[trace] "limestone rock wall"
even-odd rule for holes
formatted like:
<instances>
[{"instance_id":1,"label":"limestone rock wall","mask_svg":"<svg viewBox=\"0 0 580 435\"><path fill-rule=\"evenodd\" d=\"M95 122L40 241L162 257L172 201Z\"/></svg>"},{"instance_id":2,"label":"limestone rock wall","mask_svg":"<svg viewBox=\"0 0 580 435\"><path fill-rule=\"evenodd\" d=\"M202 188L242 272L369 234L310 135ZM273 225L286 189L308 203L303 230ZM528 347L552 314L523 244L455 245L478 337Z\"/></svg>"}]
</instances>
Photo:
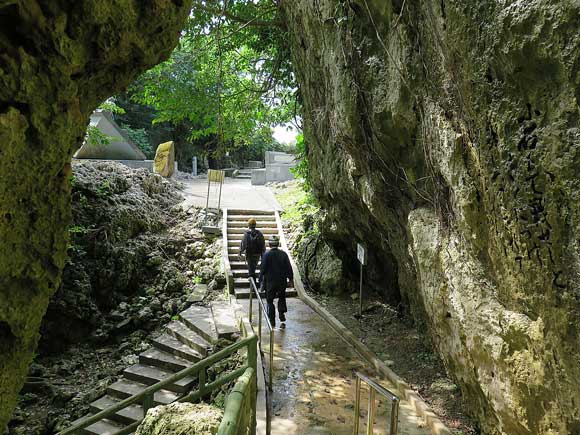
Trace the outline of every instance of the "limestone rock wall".
<instances>
[{"instance_id":1,"label":"limestone rock wall","mask_svg":"<svg viewBox=\"0 0 580 435\"><path fill-rule=\"evenodd\" d=\"M39 326L50 296L58 287L66 257L67 229L70 219L70 156L83 139L89 115L102 100L130 83L138 73L166 58L177 41L180 30L189 12L190 1L182 0L119 1L103 0L11 1L0 1L0 432L7 423L37 344Z\"/></svg>"},{"instance_id":2,"label":"limestone rock wall","mask_svg":"<svg viewBox=\"0 0 580 435\"><path fill-rule=\"evenodd\" d=\"M433 341L462 390L469 411L478 419L484 434L580 434L580 246L580 128L580 3L570 0L558 2L501 0L421 2L397 0L285 0L282 4L288 25L295 67L304 103L305 137L315 192L326 213L335 240L342 240L336 251L354 257L354 240L365 240L371 252L369 273L382 277L382 292L403 301L418 321L427 325Z\"/></svg>"}]
</instances>

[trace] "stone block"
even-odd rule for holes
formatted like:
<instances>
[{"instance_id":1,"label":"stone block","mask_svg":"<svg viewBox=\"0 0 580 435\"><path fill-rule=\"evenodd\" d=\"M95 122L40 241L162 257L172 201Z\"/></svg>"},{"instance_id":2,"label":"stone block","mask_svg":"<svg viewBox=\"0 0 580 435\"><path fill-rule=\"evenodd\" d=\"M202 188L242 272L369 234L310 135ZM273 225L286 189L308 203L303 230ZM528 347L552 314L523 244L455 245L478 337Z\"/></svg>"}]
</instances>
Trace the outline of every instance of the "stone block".
<instances>
[{"instance_id":1,"label":"stone block","mask_svg":"<svg viewBox=\"0 0 580 435\"><path fill-rule=\"evenodd\" d=\"M189 296L187 300L192 303L199 302L203 301L208 292L208 286L205 284L196 284L192 292Z\"/></svg>"},{"instance_id":2,"label":"stone block","mask_svg":"<svg viewBox=\"0 0 580 435\"><path fill-rule=\"evenodd\" d=\"M266 169L253 169L252 172L251 184L254 185L264 185L266 182Z\"/></svg>"},{"instance_id":3,"label":"stone block","mask_svg":"<svg viewBox=\"0 0 580 435\"><path fill-rule=\"evenodd\" d=\"M175 162L175 150L173 141L169 141L161 144L158 146L155 157L153 166L154 172L166 178L168 178L172 176L174 172Z\"/></svg>"}]
</instances>

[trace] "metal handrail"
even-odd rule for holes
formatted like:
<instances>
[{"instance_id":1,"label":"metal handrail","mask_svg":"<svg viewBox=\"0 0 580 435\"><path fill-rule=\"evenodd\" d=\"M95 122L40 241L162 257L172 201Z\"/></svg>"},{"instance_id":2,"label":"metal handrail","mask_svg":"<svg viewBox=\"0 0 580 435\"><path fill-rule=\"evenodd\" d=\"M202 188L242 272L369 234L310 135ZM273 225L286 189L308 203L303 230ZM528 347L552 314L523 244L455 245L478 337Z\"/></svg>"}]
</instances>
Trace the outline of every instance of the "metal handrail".
<instances>
[{"instance_id":1,"label":"metal handrail","mask_svg":"<svg viewBox=\"0 0 580 435\"><path fill-rule=\"evenodd\" d=\"M255 294L262 310L258 310L259 314L258 329L258 339L261 347L262 314L264 314L269 331L270 336L269 345L270 348L269 353L269 380L268 385L269 391L273 391L273 382L274 360L273 356L274 354L274 330L267 313L266 309L259 291L257 288L254 277L249 277L250 284L249 301L249 319L252 323L253 307L253 294Z\"/></svg>"},{"instance_id":2,"label":"metal handrail","mask_svg":"<svg viewBox=\"0 0 580 435\"><path fill-rule=\"evenodd\" d=\"M168 385L176 382L185 377L192 375L197 375L199 380L197 390L179 399L178 402L190 402L198 399L237 378L243 374L247 368L257 369L257 338L254 334L198 362L192 366L182 370L170 377L153 385L138 393L81 421L74 425L58 433L57 435L69 435L119 411L138 402L142 402L145 417L148 410L154 406L154 393ZM209 384L206 383L206 372L207 368L231 355L243 347L247 347L247 364L223 377ZM141 421L138 421L112 435L124 435L130 433L138 427Z\"/></svg>"},{"instance_id":3,"label":"metal handrail","mask_svg":"<svg viewBox=\"0 0 580 435\"><path fill-rule=\"evenodd\" d=\"M372 435L374 427L375 393L377 392L386 398L391 401L390 429L388 432L389 435L396 435L398 428L398 424L399 398L394 394L369 377L357 371L356 376L355 416L354 421L354 435L358 435L359 429L359 423L361 391L361 385L362 381L369 385L369 397L367 423L367 435Z\"/></svg>"}]
</instances>

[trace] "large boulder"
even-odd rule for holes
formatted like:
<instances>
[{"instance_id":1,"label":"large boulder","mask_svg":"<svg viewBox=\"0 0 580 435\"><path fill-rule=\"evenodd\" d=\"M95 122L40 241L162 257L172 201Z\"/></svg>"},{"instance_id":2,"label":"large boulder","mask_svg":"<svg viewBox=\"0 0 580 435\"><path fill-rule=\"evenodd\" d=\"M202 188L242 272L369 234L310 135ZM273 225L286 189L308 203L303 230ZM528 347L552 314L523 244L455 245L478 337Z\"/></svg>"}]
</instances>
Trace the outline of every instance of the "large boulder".
<instances>
[{"instance_id":1,"label":"large boulder","mask_svg":"<svg viewBox=\"0 0 580 435\"><path fill-rule=\"evenodd\" d=\"M302 240L298 249L299 266L301 275L307 280L309 286L315 291L331 295L339 295L354 291L345 281L342 261L336 254L330 245L317 234L305 236Z\"/></svg>"},{"instance_id":2,"label":"large boulder","mask_svg":"<svg viewBox=\"0 0 580 435\"><path fill-rule=\"evenodd\" d=\"M223 411L216 407L204 404L175 403L165 406L160 406L150 409L137 430L136 435L213 435L217 433L220 424L223 417Z\"/></svg>"},{"instance_id":3,"label":"large boulder","mask_svg":"<svg viewBox=\"0 0 580 435\"><path fill-rule=\"evenodd\" d=\"M0 162L0 305L0 433L4 430L16 402L17 394L23 384L37 345L41 320L47 308L50 296L58 289L67 256L67 235L70 221L71 171L70 158L84 138L90 114L103 100L126 87L142 72L168 57L179 38L181 29L189 15L191 2L159 0L112 2L108 0L70 0L52 1L25 0L21 1L0 1L0 136L2 146Z\"/></svg>"},{"instance_id":4,"label":"large boulder","mask_svg":"<svg viewBox=\"0 0 580 435\"><path fill-rule=\"evenodd\" d=\"M427 331L460 389L467 409L478 421L483 434L580 434L580 370L580 138L580 2L536 0L411 2L398 0L289 0L281 2L303 104L304 138L308 146L309 179L333 233L332 243L347 269L356 270L356 241L364 241L370 254L364 277L392 300L399 300Z\"/></svg>"},{"instance_id":5,"label":"large boulder","mask_svg":"<svg viewBox=\"0 0 580 435\"><path fill-rule=\"evenodd\" d=\"M172 176L174 171L175 161L175 149L173 140L165 143L160 144L157 149L154 161L154 167L153 165L154 172L164 177L168 178Z\"/></svg>"}]
</instances>

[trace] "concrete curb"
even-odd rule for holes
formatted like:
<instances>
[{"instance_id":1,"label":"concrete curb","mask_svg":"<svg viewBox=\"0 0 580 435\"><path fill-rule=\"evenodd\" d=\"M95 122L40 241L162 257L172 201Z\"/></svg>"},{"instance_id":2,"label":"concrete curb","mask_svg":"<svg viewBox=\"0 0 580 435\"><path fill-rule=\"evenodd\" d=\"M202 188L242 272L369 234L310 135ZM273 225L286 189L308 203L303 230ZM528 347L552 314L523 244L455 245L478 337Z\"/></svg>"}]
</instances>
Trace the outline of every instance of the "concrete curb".
<instances>
[{"instance_id":1,"label":"concrete curb","mask_svg":"<svg viewBox=\"0 0 580 435\"><path fill-rule=\"evenodd\" d=\"M390 382L396 386L398 394L413 405L418 415L423 419L434 435L452 435L452 433L443 423L418 394L401 378L387 366L365 345L328 311L312 298L306 294L300 275L299 270L288 248L283 229L282 223L278 211L274 212L280 229L280 239L282 248L288 253L294 274L294 287L297 291L299 296L304 302L324 319L346 343L353 347L364 359L380 373L386 377Z\"/></svg>"}]
</instances>

